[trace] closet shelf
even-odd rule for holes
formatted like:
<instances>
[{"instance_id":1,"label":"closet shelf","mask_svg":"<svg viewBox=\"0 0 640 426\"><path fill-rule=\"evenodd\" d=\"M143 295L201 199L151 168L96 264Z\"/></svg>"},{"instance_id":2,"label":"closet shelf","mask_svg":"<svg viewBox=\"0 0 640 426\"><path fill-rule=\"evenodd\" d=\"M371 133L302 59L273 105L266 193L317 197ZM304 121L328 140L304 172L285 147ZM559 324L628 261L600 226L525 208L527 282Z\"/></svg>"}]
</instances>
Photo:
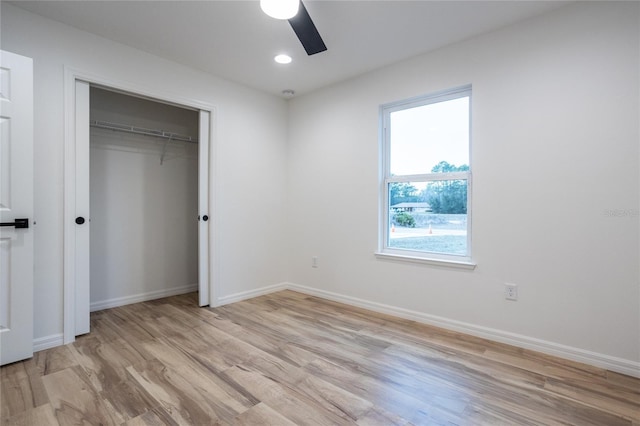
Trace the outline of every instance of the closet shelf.
<instances>
[{"instance_id":1,"label":"closet shelf","mask_svg":"<svg viewBox=\"0 0 640 426\"><path fill-rule=\"evenodd\" d=\"M182 135L171 132L161 130L149 129L116 123L94 120L90 120L90 126L93 127L136 134L156 137L179 141L194 143L198 143L198 141L190 136Z\"/></svg>"}]
</instances>

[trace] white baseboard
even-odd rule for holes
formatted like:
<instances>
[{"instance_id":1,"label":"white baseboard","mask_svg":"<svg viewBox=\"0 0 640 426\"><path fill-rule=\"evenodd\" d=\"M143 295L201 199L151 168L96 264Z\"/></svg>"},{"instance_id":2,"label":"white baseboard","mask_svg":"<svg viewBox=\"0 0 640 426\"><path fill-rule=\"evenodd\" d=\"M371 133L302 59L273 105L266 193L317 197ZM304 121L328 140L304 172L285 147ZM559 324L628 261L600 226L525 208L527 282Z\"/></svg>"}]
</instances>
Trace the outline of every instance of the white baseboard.
<instances>
[{"instance_id":1,"label":"white baseboard","mask_svg":"<svg viewBox=\"0 0 640 426\"><path fill-rule=\"evenodd\" d=\"M260 296L271 293L288 289L288 283L280 283L256 289L232 294L227 296L220 297L216 300L218 302L216 306L221 306Z\"/></svg>"},{"instance_id":2,"label":"white baseboard","mask_svg":"<svg viewBox=\"0 0 640 426\"><path fill-rule=\"evenodd\" d=\"M130 304L152 300L160 298L183 294L199 290L198 289L198 284L192 284L190 285L170 288L133 295L110 299L102 301L94 302L90 304L90 312L127 305Z\"/></svg>"},{"instance_id":3,"label":"white baseboard","mask_svg":"<svg viewBox=\"0 0 640 426\"><path fill-rule=\"evenodd\" d=\"M33 344L33 351L37 352L59 346L63 345L63 333L51 335L34 339Z\"/></svg>"},{"instance_id":4,"label":"white baseboard","mask_svg":"<svg viewBox=\"0 0 640 426\"><path fill-rule=\"evenodd\" d=\"M491 328L475 325L437 316L379 303L292 283L281 283L280 287L331 300L410 320L499 342L587 364L612 371L640 378L640 362L633 361L572 347L518 334Z\"/></svg>"}]
</instances>

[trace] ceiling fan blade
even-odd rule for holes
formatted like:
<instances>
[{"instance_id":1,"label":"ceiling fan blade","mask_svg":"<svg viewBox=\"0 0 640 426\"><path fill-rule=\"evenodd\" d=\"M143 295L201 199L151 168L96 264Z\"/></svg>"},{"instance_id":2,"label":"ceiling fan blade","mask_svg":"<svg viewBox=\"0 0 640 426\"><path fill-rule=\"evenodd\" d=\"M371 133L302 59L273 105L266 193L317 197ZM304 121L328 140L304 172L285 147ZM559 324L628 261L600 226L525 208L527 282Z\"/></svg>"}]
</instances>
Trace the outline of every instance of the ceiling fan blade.
<instances>
[{"instance_id":1,"label":"ceiling fan blade","mask_svg":"<svg viewBox=\"0 0 640 426\"><path fill-rule=\"evenodd\" d=\"M296 16L288 20L290 24L309 56L328 50L302 1L300 1L299 10Z\"/></svg>"}]
</instances>

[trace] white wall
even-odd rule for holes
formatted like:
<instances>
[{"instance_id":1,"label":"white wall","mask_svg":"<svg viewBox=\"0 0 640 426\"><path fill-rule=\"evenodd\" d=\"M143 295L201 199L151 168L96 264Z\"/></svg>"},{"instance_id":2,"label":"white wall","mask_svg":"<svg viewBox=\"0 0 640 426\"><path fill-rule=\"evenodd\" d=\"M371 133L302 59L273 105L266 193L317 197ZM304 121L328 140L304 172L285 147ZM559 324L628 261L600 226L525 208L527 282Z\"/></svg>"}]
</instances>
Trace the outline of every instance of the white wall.
<instances>
[{"instance_id":1,"label":"white wall","mask_svg":"<svg viewBox=\"0 0 640 426\"><path fill-rule=\"evenodd\" d=\"M91 262L90 295L91 309L95 310L121 304L126 301L197 290L198 273L198 144L146 136L92 127L90 139ZM108 91L92 88L90 97L91 119L176 133L198 140L198 112Z\"/></svg>"},{"instance_id":2,"label":"white wall","mask_svg":"<svg viewBox=\"0 0 640 426\"><path fill-rule=\"evenodd\" d=\"M35 265L35 338L39 339L62 334L63 304L63 166L64 142L63 79L64 67L68 66L112 80L142 87L149 92L169 93L172 97L191 99L212 104L216 107L214 186L216 196L214 200L218 222L214 230L220 260L214 273L218 281L218 295L223 296L282 282L286 277L286 242L281 233L284 226L286 139L287 106L285 101L69 27L1 2L1 49L34 58L35 127Z\"/></svg>"},{"instance_id":3,"label":"white wall","mask_svg":"<svg viewBox=\"0 0 640 426\"><path fill-rule=\"evenodd\" d=\"M358 300L388 305L480 331L593 355L632 368L640 366L639 195L639 15L637 3L580 3L380 70L290 101L288 178L290 247L289 254L289 281L325 293ZM468 271L375 259L378 239L378 109L380 104L472 83L473 256L478 268ZM505 281L519 285L519 302L507 302L502 294ZM311 256L319 257L319 269L311 268ZM624 211L623 216L609 215L609 210Z\"/></svg>"}]
</instances>

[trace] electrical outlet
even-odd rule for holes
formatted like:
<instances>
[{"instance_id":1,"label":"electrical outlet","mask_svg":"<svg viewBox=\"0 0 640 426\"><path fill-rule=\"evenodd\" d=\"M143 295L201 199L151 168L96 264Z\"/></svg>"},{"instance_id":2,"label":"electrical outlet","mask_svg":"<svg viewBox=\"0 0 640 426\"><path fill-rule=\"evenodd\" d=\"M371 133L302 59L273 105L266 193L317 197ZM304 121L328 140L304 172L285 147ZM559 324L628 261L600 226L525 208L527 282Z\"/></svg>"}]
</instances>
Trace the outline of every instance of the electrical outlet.
<instances>
[{"instance_id":1,"label":"electrical outlet","mask_svg":"<svg viewBox=\"0 0 640 426\"><path fill-rule=\"evenodd\" d=\"M506 283L505 286L505 292L504 290L505 295L505 299L514 301L518 300L518 293L517 286L516 284Z\"/></svg>"},{"instance_id":2,"label":"electrical outlet","mask_svg":"<svg viewBox=\"0 0 640 426\"><path fill-rule=\"evenodd\" d=\"M318 258L317 256L313 256L311 259L311 264L312 268L318 268Z\"/></svg>"}]
</instances>

